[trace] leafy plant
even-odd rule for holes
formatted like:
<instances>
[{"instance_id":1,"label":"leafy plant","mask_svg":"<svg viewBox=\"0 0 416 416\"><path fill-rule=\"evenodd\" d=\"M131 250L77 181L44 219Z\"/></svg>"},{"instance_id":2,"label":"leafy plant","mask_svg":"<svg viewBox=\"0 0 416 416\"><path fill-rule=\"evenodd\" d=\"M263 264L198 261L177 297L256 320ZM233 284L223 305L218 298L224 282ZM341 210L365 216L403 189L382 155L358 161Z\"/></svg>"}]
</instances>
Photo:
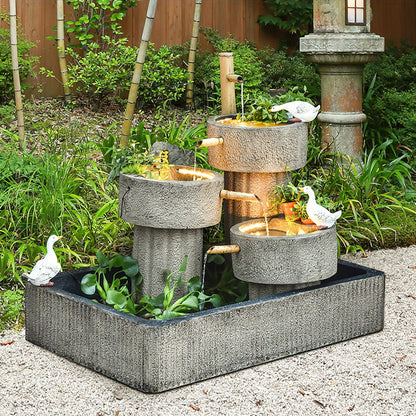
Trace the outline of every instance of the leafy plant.
<instances>
[{"instance_id":1,"label":"leafy plant","mask_svg":"<svg viewBox=\"0 0 416 416\"><path fill-rule=\"evenodd\" d=\"M277 97L273 97L269 94L265 93L256 95L253 103L249 104L249 112L243 116L239 114L238 117L246 121L258 121L262 122L285 123L289 120L286 111L272 112L270 110L274 105L278 105L297 100L312 103L310 99L305 96L306 92L306 88L302 93L296 86L293 89Z\"/></svg>"},{"instance_id":2,"label":"leafy plant","mask_svg":"<svg viewBox=\"0 0 416 416\"><path fill-rule=\"evenodd\" d=\"M173 301L174 297L175 289L181 286L183 282L181 278L181 273L185 271L187 266L187 257L186 255L184 261L177 271L173 272L168 275L164 292L155 298L149 295L145 296L139 300L140 309L139 313L147 318L162 319L170 319L185 315L191 312L195 312L200 311L205 303L210 303L215 307L221 306L221 298L215 294L209 296L201 292L201 285L200 278L197 276L187 281L188 293L176 301Z\"/></svg>"},{"instance_id":3,"label":"leafy plant","mask_svg":"<svg viewBox=\"0 0 416 416\"><path fill-rule=\"evenodd\" d=\"M149 179L166 180L171 179L171 171L168 158L168 152L162 152L157 156L150 155L146 153L136 154L129 165L128 165L123 169L123 173L127 173L139 175Z\"/></svg>"},{"instance_id":4,"label":"leafy plant","mask_svg":"<svg viewBox=\"0 0 416 416\"><path fill-rule=\"evenodd\" d=\"M367 120L364 125L364 145L368 151L375 146L382 144L387 139L392 139L393 143L388 150L392 158L405 154L408 161L413 160L412 151L416 142L415 127L415 115L414 100L416 93L415 71L416 65L416 47L404 44L400 47L390 47L374 62L367 64L364 70L364 92L363 109L367 116Z\"/></svg>"},{"instance_id":5,"label":"leafy plant","mask_svg":"<svg viewBox=\"0 0 416 416\"><path fill-rule=\"evenodd\" d=\"M270 27L275 27L293 34L306 35L309 31L308 26L312 25L313 4L312 0L264 0L268 7L272 10L273 14L271 15L260 15L258 18L258 22L261 26Z\"/></svg>"},{"instance_id":6,"label":"leafy plant","mask_svg":"<svg viewBox=\"0 0 416 416\"><path fill-rule=\"evenodd\" d=\"M79 93L84 95L95 104L95 111L103 104L105 98L113 102L121 101L124 93L129 90L137 54L137 49L127 45L127 38L122 38L115 40L106 35L102 39L102 48L97 44L90 46L88 50L83 52L71 47L67 48L67 53L71 58L68 62L68 85ZM176 65L176 57L168 46L161 46L159 50L155 49L153 44L149 44L143 69L139 90L138 106L144 108L161 106L165 107L170 103L180 100L186 87L187 74L185 70ZM43 67L40 72L57 79L53 72Z\"/></svg>"},{"instance_id":7,"label":"leafy plant","mask_svg":"<svg viewBox=\"0 0 416 416\"><path fill-rule=\"evenodd\" d=\"M87 50L94 49L98 46L103 50L105 49L105 44L97 44L108 31L113 35L121 35L121 27L120 23L125 16L128 9L137 5L136 0L67 0L68 4L72 5L74 13L74 20L69 20L65 22L66 31L74 35L79 43L73 45Z\"/></svg>"},{"instance_id":8,"label":"leafy plant","mask_svg":"<svg viewBox=\"0 0 416 416\"><path fill-rule=\"evenodd\" d=\"M129 279L132 279L136 288L140 283L142 279L139 273L139 267L136 260L128 256L116 255L110 260L105 257L100 250L97 255L98 268L92 273L88 273L82 278L81 285L81 290L88 295L93 295L97 291L105 305L109 305L118 310L136 315L136 306L128 287ZM111 283L107 279L107 275L113 271L113 277Z\"/></svg>"},{"instance_id":9,"label":"leafy plant","mask_svg":"<svg viewBox=\"0 0 416 416\"><path fill-rule=\"evenodd\" d=\"M8 102L14 97L13 92L14 92L13 75L11 60L10 38L9 23L9 15L0 10L0 22L5 23L5 27L0 27L0 104L4 104ZM17 34L18 38L17 47L18 51L19 73L21 80L21 87L23 90L29 87L29 84L23 82L27 77L35 75L35 67L39 60L39 57L33 56L30 53L35 44L26 40L23 33L20 25L19 25ZM5 112L6 108L1 111Z\"/></svg>"},{"instance_id":10,"label":"leafy plant","mask_svg":"<svg viewBox=\"0 0 416 416\"><path fill-rule=\"evenodd\" d=\"M283 185L279 184L274 186L269 195L269 202L272 206L276 206L288 202L294 202L298 201L302 198L302 194L297 186L296 186L291 182Z\"/></svg>"}]
</instances>

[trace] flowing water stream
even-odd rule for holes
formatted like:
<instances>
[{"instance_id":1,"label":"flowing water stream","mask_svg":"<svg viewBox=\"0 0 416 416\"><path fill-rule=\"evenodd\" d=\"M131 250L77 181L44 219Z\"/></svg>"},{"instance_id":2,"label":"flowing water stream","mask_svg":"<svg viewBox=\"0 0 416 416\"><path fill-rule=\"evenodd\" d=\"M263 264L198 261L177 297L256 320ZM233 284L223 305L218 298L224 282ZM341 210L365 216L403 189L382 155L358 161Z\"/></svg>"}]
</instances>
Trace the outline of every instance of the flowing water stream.
<instances>
[{"instance_id":1,"label":"flowing water stream","mask_svg":"<svg viewBox=\"0 0 416 416\"><path fill-rule=\"evenodd\" d=\"M241 115L242 115L241 119L244 120L244 104L243 87L243 81L241 84Z\"/></svg>"}]
</instances>

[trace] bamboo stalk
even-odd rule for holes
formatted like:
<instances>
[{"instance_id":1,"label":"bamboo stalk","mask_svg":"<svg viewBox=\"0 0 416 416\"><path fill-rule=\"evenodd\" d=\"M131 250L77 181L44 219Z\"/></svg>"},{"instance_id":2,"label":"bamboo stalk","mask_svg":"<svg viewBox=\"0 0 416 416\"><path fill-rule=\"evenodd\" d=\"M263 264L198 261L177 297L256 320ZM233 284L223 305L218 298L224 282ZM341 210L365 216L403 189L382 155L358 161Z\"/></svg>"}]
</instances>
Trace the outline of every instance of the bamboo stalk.
<instances>
[{"instance_id":1,"label":"bamboo stalk","mask_svg":"<svg viewBox=\"0 0 416 416\"><path fill-rule=\"evenodd\" d=\"M197 42L199 32L199 28L201 12L201 8L202 0L195 0L194 16L193 23L192 34L190 44L190 48L188 62L188 79L186 91L186 104L189 108L192 104L193 100L193 93L194 89L193 87L194 83L195 63L196 56Z\"/></svg>"},{"instance_id":2,"label":"bamboo stalk","mask_svg":"<svg viewBox=\"0 0 416 416\"><path fill-rule=\"evenodd\" d=\"M15 100L17 116L17 121L19 140L19 145L23 148L25 148L24 125L24 118L22 104L22 99L20 78L19 69L18 59L17 42L17 28L16 5L16 0L9 0L10 33L10 42L11 50L12 68L13 78L15 94Z\"/></svg>"},{"instance_id":3,"label":"bamboo stalk","mask_svg":"<svg viewBox=\"0 0 416 416\"><path fill-rule=\"evenodd\" d=\"M206 254L222 254L239 253L240 251L240 247L236 244L232 245L212 246L206 251Z\"/></svg>"},{"instance_id":4,"label":"bamboo stalk","mask_svg":"<svg viewBox=\"0 0 416 416\"><path fill-rule=\"evenodd\" d=\"M136 61L133 75L126 107L120 142L120 147L126 147L128 143L130 134L131 126L137 98L137 94L147 50L152 28L154 18L157 4L157 0L149 0L147 12L142 34L142 37Z\"/></svg>"},{"instance_id":5,"label":"bamboo stalk","mask_svg":"<svg viewBox=\"0 0 416 416\"><path fill-rule=\"evenodd\" d=\"M222 107L221 114L236 114L235 86L233 81L229 81L227 77L229 77L234 74L233 54L230 52L223 52L219 53L220 69L221 93L221 99Z\"/></svg>"},{"instance_id":6,"label":"bamboo stalk","mask_svg":"<svg viewBox=\"0 0 416 416\"><path fill-rule=\"evenodd\" d=\"M71 92L68 83L68 75L65 51L64 26L64 0L57 0L57 40L58 56L64 92L65 103L69 104L72 99Z\"/></svg>"},{"instance_id":7,"label":"bamboo stalk","mask_svg":"<svg viewBox=\"0 0 416 416\"><path fill-rule=\"evenodd\" d=\"M239 192L226 190L222 190L220 193L220 197L224 199L231 200L236 200L252 202L261 202L260 200L255 194L251 193Z\"/></svg>"}]
</instances>

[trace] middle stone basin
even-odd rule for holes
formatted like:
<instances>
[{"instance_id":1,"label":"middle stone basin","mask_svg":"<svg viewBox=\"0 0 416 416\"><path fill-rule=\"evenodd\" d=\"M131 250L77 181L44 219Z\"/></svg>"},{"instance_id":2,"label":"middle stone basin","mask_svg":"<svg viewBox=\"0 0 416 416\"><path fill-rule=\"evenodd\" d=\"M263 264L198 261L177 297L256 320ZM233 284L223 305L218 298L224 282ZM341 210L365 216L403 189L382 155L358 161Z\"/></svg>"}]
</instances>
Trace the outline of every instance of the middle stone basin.
<instances>
[{"instance_id":1,"label":"middle stone basin","mask_svg":"<svg viewBox=\"0 0 416 416\"><path fill-rule=\"evenodd\" d=\"M265 222L258 219L235 224L230 231L231 244L237 244L240 248L240 252L232 254L232 262L234 274L238 279L256 284L279 285L295 285L316 282L333 276L337 271L337 239L335 226L322 230L317 230L315 225L306 225L288 222L284 218L276 217L269 221L270 236L265 235Z\"/></svg>"},{"instance_id":2,"label":"middle stone basin","mask_svg":"<svg viewBox=\"0 0 416 416\"><path fill-rule=\"evenodd\" d=\"M171 180L158 180L145 178L137 175L127 174L121 174L119 184L120 214L121 218L132 224L154 228L171 229L200 229L220 223L222 202L220 196L224 186L223 176L217 172L193 167L176 165L171 167Z\"/></svg>"}]
</instances>

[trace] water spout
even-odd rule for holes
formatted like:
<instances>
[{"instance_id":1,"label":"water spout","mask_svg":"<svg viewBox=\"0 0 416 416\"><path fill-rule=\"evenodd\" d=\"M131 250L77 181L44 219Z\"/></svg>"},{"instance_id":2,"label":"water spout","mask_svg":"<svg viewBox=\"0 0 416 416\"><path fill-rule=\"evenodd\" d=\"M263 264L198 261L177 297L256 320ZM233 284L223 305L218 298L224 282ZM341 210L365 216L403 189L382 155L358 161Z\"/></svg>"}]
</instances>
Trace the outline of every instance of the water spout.
<instances>
[{"instance_id":1,"label":"water spout","mask_svg":"<svg viewBox=\"0 0 416 416\"><path fill-rule=\"evenodd\" d=\"M261 201L256 195L252 193L236 192L237 191L222 190L220 194L220 197L224 199L233 200L238 200L252 202L256 202L261 203Z\"/></svg>"},{"instance_id":2,"label":"water spout","mask_svg":"<svg viewBox=\"0 0 416 416\"><path fill-rule=\"evenodd\" d=\"M222 137L216 137L212 138L208 138L199 140L196 144L196 146L197 148L202 147L208 147L215 146L223 144L224 141Z\"/></svg>"},{"instance_id":3,"label":"water spout","mask_svg":"<svg viewBox=\"0 0 416 416\"><path fill-rule=\"evenodd\" d=\"M266 235L269 236L269 231L267 214L266 207L262 200L256 195L251 193L238 192L225 190L221 190L220 197L225 199L234 200L238 200L252 202L256 202L260 203L262 207L266 230Z\"/></svg>"},{"instance_id":4,"label":"water spout","mask_svg":"<svg viewBox=\"0 0 416 416\"><path fill-rule=\"evenodd\" d=\"M233 74L227 74L226 77L229 82L233 82L242 84L244 81L243 77L239 75Z\"/></svg>"},{"instance_id":5,"label":"water spout","mask_svg":"<svg viewBox=\"0 0 416 416\"><path fill-rule=\"evenodd\" d=\"M224 254L237 253L240 251L240 247L238 245L234 244L235 245L225 245L211 246L206 252L206 254Z\"/></svg>"}]
</instances>

